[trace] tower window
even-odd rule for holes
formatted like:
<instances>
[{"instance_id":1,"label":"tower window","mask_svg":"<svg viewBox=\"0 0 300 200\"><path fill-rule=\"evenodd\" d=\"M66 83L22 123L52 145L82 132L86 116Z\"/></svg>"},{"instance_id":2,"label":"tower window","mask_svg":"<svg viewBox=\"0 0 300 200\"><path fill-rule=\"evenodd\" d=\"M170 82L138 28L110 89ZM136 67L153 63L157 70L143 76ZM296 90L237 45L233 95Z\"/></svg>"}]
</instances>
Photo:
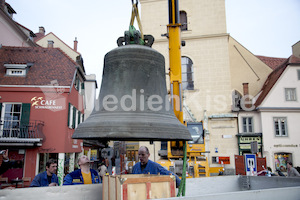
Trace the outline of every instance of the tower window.
<instances>
[{"instance_id":1,"label":"tower window","mask_svg":"<svg viewBox=\"0 0 300 200\"><path fill-rule=\"evenodd\" d=\"M193 72L193 63L191 59L187 57L183 57L181 58L182 74L182 89L185 90L194 90Z\"/></svg>"},{"instance_id":2,"label":"tower window","mask_svg":"<svg viewBox=\"0 0 300 200\"><path fill-rule=\"evenodd\" d=\"M188 30L187 23L187 15L185 11L180 11L180 19L181 27L181 31L187 31Z\"/></svg>"}]
</instances>

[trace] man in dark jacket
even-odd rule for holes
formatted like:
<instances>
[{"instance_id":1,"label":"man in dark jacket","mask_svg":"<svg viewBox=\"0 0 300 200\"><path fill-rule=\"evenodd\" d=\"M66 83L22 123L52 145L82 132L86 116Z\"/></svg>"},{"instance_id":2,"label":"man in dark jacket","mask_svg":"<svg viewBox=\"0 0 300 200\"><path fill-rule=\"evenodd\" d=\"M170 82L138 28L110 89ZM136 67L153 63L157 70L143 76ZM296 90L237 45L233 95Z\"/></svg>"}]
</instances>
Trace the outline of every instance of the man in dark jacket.
<instances>
[{"instance_id":1,"label":"man in dark jacket","mask_svg":"<svg viewBox=\"0 0 300 200\"><path fill-rule=\"evenodd\" d=\"M67 175L66 176L64 179L64 181L63 185L67 185L86 184L95 184L100 183L100 178L99 180L98 172L95 170L90 168L90 162L89 158L85 155L83 155L79 157L78 162L80 169L74 171Z\"/></svg>"},{"instance_id":2,"label":"man in dark jacket","mask_svg":"<svg viewBox=\"0 0 300 200\"><path fill-rule=\"evenodd\" d=\"M140 160L140 162L136 163L133 168L133 174L149 174L147 173L154 174L169 175L171 174L175 176L176 180L176 187L179 187L181 181L179 177L175 174L174 173L169 171L163 167L159 164L150 160L149 159L150 154L148 148L145 146L141 146L138 151L138 156Z\"/></svg>"},{"instance_id":3,"label":"man in dark jacket","mask_svg":"<svg viewBox=\"0 0 300 200\"><path fill-rule=\"evenodd\" d=\"M39 174L35 176L35 177L30 185L30 187L35 187L52 186L57 186L59 185L58 180L58 178L55 173L56 173L57 169L57 163L54 159L50 159L46 164L46 171Z\"/></svg>"}]
</instances>

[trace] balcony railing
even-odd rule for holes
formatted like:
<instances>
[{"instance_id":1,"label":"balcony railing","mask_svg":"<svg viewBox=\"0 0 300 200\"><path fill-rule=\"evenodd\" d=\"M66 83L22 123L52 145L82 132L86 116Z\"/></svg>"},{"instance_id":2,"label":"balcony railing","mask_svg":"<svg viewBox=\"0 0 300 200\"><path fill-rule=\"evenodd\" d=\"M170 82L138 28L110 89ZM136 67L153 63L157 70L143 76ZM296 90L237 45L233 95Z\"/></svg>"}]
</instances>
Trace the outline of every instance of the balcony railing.
<instances>
[{"instance_id":1,"label":"balcony railing","mask_svg":"<svg viewBox=\"0 0 300 200\"><path fill-rule=\"evenodd\" d=\"M2 126L0 134L0 141L5 142L41 142L45 137L43 133L43 130L44 122L39 120L34 120L36 121L31 121L27 124L20 126L21 127L15 126L10 126L10 123L14 123L15 122L11 122L5 121L1 124Z\"/></svg>"}]
</instances>

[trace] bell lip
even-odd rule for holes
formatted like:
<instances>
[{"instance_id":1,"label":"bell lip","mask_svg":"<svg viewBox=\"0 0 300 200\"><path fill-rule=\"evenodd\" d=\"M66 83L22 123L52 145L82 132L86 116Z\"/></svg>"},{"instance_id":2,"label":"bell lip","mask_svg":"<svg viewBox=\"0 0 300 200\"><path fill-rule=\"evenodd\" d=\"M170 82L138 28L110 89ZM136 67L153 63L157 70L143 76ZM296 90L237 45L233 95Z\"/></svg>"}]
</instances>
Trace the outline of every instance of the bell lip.
<instances>
[{"instance_id":1,"label":"bell lip","mask_svg":"<svg viewBox=\"0 0 300 200\"><path fill-rule=\"evenodd\" d=\"M72 139L107 139L114 140L137 141L191 141L193 140L189 131L187 127L178 120L172 112L158 113L130 112L118 112L113 115L109 112L99 112L96 117L95 113L93 114L82 123L80 123L73 134ZM118 120L115 119L115 116L119 116Z\"/></svg>"},{"instance_id":2,"label":"bell lip","mask_svg":"<svg viewBox=\"0 0 300 200\"><path fill-rule=\"evenodd\" d=\"M96 134L90 135L89 135L85 133L89 131L85 131L81 130L77 132L75 131L72 136L72 139L79 139L100 140L105 140L126 141L191 141L193 140L188 130L188 133L182 131L182 135L178 135L181 133L177 133L176 138L174 138L169 134L164 134L162 138L161 136L163 135L156 132L155 134L146 133L143 135L138 135L137 132L129 133L131 132L119 131L117 134L116 131L108 132L103 132L98 135L94 135Z\"/></svg>"},{"instance_id":3,"label":"bell lip","mask_svg":"<svg viewBox=\"0 0 300 200\"><path fill-rule=\"evenodd\" d=\"M102 140L123 141L190 141L194 140L192 138L186 139L174 139L170 140L170 138L164 138L166 139L160 138L132 138L112 137L83 137L79 136L75 137L72 136L72 139L76 139L93 140Z\"/></svg>"}]
</instances>

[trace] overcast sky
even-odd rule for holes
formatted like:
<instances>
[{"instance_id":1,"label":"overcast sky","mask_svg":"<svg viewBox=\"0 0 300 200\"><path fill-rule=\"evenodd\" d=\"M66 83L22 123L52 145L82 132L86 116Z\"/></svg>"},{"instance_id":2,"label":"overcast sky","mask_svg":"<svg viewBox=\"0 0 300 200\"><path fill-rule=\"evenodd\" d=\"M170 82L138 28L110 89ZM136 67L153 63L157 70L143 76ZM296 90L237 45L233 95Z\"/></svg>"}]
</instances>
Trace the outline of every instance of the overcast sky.
<instances>
[{"instance_id":1,"label":"overcast sky","mask_svg":"<svg viewBox=\"0 0 300 200\"><path fill-rule=\"evenodd\" d=\"M117 46L116 42L117 38L124 35L124 31L128 29L131 15L131 0L90 0L86 1L78 0L6 0L14 9L18 13L14 15L14 20L36 33L39 27L43 26L47 33L52 32L72 48L75 37L78 39L78 51L82 54L87 75L88 74L96 74L99 87L101 83L102 67L105 54ZM300 40L300 0L225 0L226 6L227 28L227 32L234 38L254 54L275 57L288 58L292 53L291 46Z\"/></svg>"}]
</instances>

